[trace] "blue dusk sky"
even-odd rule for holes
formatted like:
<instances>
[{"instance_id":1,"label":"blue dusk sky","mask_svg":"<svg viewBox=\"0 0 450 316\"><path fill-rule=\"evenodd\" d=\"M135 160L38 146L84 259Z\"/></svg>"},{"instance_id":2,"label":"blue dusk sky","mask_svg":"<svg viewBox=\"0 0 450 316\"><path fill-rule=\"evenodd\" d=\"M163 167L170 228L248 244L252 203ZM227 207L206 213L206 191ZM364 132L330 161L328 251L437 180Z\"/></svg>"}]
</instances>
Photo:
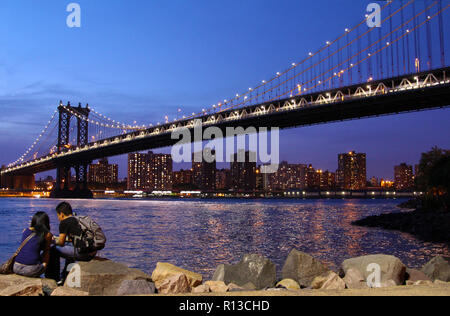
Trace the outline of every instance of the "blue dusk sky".
<instances>
[{"instance_id":1,"label":"blue dusk sky","mask_svg":"<svg viewBox=\"0 0 450 316\"><path fill-rule=\"evenodd\" d=\"M285 69L341 34L345 28L354 26L363 19L369 1L339 0L294 1L290 0L244 0L240 1L202 0L75 0L81 7L81 28L68 28L66 24L68 0L0 0L0 164L7 164L20 157L38 135L58 105L59 101L89 104L101 113L121 121L145 124L163 121L165 115L176 116L178 107L187 115L241 92ZM294 163L312 163L315 167L334 171L337 167L337 154L350 151L366 152L368 156L368 177L392 178L394 165L404 162L416 165L421 153L435 146L450 148L450 109L430 111L285 130L281 132L281 159ZM109 160L120 163L120 177L126 176L126 158L115 157ZM446 40L450 31L449 9L445 15ZM447 39L446 53L450 44Z\"/></svg>"}]
</instances>

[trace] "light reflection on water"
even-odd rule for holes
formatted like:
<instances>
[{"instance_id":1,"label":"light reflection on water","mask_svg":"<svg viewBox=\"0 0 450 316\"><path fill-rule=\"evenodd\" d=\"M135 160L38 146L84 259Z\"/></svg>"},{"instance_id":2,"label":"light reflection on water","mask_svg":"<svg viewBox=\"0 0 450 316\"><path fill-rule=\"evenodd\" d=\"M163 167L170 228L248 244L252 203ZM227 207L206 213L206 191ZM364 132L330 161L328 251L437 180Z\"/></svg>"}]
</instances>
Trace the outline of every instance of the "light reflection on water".
<instances>
[{"instance_id":1,"label":"light reflection on water","mask_svg":"<svg viewBox=\"0 0 450 316\"><path fill-rule=\"evenodd\" d=\"M380 253L395 255L410 267L419 267L436 255L450 256L450 248L442 244L424 243L407 234L395 232L351 226L351 222L366 216L395 211L399 211L396 207L400 200L256 200L157 200L71 200L71 204L78 213L92 216L104 229L108 238L108 246L100 255L151 273L158 261L169 262L184 268L201 273L209 278L219 264L236 262L244 253L259 253L271 259L281 268L288 253L293 248L309 253L334 269L345 259L362 255ZM51 218L53 232L58 233L58 223L54 209L59 201L31 199L0 199L0 262L6 261L18 245L21 233L35 212L46 211Z\"/></svg>"}]
</instances>

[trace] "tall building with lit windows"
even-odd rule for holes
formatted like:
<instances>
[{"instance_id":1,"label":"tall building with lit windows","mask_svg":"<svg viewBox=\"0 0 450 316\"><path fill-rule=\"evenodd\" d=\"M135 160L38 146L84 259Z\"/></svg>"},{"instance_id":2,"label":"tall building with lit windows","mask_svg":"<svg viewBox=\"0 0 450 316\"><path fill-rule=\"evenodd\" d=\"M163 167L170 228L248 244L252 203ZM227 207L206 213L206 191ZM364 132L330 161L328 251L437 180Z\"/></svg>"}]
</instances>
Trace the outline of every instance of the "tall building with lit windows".
<instances>
[{"instance_id":1,"label":"tall building with lit windows","mask_svg":"<svg viewBox=\"0 0 450 316\"><path fill-rule=\"evenodd\" d=\"M198 152L193 154L192 159L193 184L199 189L203 191L216 191L216 173L217 171L216 166L216 162L215 151L205 148L203 152ZM212 159L204 159L207 155Z\"/></svg>"},{"instance_id":2,"label":"tall building with lit windows","mask_svg":"<svg viewBox=\"0 0 450 316\"><path fill-rule=\"evenodd\" d=\"M193 174L192 170L186 170L182 169L182 170L173 172L173 186L187 186L192 185L193 181L192 178L192 174Z\"/></svg>"},{"instance_id":3,"label":"tall building with lit windows","mask_svg":"<svg viewBox=\"0 0 450 316\"><path fill-rule=\"evenodd\" d=\"M395 179L395 186L396 190L406 190L414 188L414 180L413 167L404 163L394 167Z\"/></svg>"},{"instance_id":4,"label":"tall building with lit windows","mask_svg":"<svg viewBox=\"0 0 450 316\"><path fill-rule=\"evenodd\" d=\"M107 158L103 158L96 164L90 164L88 172L88 182L92 184L102 184L107 185L114 184L118 183L118 164L109 164Z\"/></svg>"},{"instance_id":5,"label":"tall building with lit windows","mask_svg":"<svg viewBox=\"0 0 450 316\"><path fill-rule=\"evenodd\" d=\"M148 185L149 190L154 191L168 191L172 190L173 182L173 165L172 156L169 154L154 154L153 152L149 152L147 157Z\"/></svg>"},{"instance_id":6,"label":"tall building with lit windows","mask_svg":"<svg viewBox=\"0 0 450 316\"><path fill-rule=\"evenodd\" d=\"M232 185L231 176L231 171L228 169L222 169L216 171L216 190L223 191L228 190L230 189Z\"/></svg>"},{"instance_id":7,"label":"tall building with lit windows","mask_svg":"<svg viewBox=\"0 0 450 316\"><path fill-rule=\"evenodd\" d=\"M271 174L268 176L269 180L269 190L273 192L277 192L292 189L303 189L307 188L306 177L308 166L301 164L290 164L284 160L280 164L278 169L276 173Z\"/></svg>"},{"instance_id":8,"label":"tall building with lit windows","mask_svg":"<svg viewBox=\"0 0 450 316\"><path fill-rule=\"evenodd\" d=\"M151 152L146 153L136 153L128 155L128 171L127 186L128 190L159 191L168 191L172 190L173 176L172 168L173 164L171 155L163 154L155 154Z\"/></svg>"},{"instance_id":9,"label":"tall building with lit windows","mask_svg":"<svg viewBox=\"0 0 450 316\"><path fill-rule=\"evenodd\" d=\"M127 188L129 190L146 190L149 188L148 185L149 180L148 173L148 155L141 153L133 153L128 155L128 165Z\"/></svg>"},{"instance_id":10,"label":"tall building with lit windows","mask_svg":"<svg viewBox=\"0 0 450 316\"><path fill-rule=\"evenodd\" d=\"M253 193L256 189L256 153L247 151L247 152L241 150L236 154L232 156L231 168L232 188L235 192Z\"/></svg>"},{"instance_id":11,"label":"tall building with lit windows","mask_svg":"<svg viewBox=\"0 0 450 316\"><path fill-rule=\"evenodd\" d=\"M338 187L347 190L365 190L367 182L366 165L366 153L357 153L353 151L351 152L338 155L338 161L337 180Z\"/></svg>"}]
</instances>

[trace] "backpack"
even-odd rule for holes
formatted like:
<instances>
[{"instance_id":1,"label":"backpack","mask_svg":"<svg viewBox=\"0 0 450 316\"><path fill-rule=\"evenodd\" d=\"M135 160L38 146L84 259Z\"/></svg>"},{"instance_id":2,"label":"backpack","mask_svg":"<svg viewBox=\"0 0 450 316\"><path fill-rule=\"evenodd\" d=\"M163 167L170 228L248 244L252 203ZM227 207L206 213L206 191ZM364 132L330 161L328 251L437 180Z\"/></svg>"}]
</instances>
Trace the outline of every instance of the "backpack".
<instances>
[{"instance_id":1,"label":"backpack","mask_svg":"<svg viewBox=\"0 0 450 316\"><path fill-rule=\"evenodd\" d=\"M82 235L74 237L74 246L78 249L81 254L88 253L101 250L105 248L106 242L106 237L100 226L88 216L75 216L80 226L82 231Z\"/></svg>"}]
</instances>

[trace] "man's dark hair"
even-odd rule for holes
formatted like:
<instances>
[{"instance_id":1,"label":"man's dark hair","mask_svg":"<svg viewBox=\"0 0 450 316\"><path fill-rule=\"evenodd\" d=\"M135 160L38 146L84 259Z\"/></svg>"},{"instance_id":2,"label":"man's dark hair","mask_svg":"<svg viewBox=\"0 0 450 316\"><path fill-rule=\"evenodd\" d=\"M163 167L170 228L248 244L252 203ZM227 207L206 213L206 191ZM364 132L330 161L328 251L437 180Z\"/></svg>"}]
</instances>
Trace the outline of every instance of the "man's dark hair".
<instances>
[{"instance_id":1,"label":"man's dark hair","mask_svg":"<svg viewBox=\"0 0 450 316\"><path fill-rule=\"evenodd\" d=\"M72 208L70 204L66 202L61 202L56 208L56 212L59 214L64 214L66 216L73 215L73 213Z\"/></svg>"}]
</instances>

